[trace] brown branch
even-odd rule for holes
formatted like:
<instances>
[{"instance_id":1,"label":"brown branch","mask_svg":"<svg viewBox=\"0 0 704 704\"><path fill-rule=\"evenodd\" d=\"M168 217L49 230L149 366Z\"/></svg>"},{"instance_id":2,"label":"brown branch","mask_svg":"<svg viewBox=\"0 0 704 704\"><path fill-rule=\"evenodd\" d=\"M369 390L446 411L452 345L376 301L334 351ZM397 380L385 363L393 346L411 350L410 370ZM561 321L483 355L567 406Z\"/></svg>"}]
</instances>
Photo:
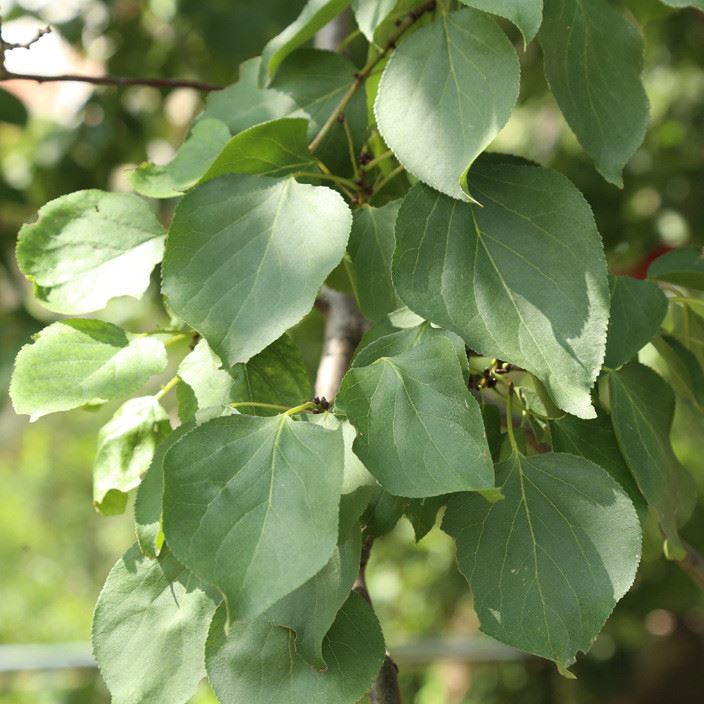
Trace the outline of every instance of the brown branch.
<instances>
[{"instance_id":1,"label":"brown branch","mask_svg":"<svg viewBox=\"0 0 704 704\"><path fill-rule=\"evenodd\" d=\"M208 83L195 80L158 78L141 78L110 76L91 76L72 74L65 74L49 76L30 74L13 73L0 66L0 82L15 80L35 81L39 83L54 82L80 82L98 85L118 87L135 86L147 86L166 89L183 88L192 88L197 90L209 92L222 90L223 86Z\"/></svg>"},{"instance_id":2,"label":"brown branch","mask_svg":"<svg viewBox=\"0 0 704 704\"><path fill-rule=\"evenodd\" d=\"M355 74L354 81L343 96L338 104L309 145L309 151L315 152L328 132L344 113L347 107L357 92L376 67L396 46L397 42L403 34L425 14L435 9L437 0L428 0L428 1L411 10L398 24L396 31L392 34L384 47L373 56L359 72Z\"/></svg>"},{"instance_id":3,"label":"brown branch","mask_svg":"<svg viewBox=\"0 0 704 704\"><path fill-rule=\"evenodd\" d=\"M697 550L687 543L682 541L683 546L686 552L686 556L683 559L676 561L680 568L704 591L704 558Z\"/></svg>"},{"instance_id":4,"label":"brown branch","mask_svg":"<svg viewBox=\"0 0 704 704\"><path fill-rule=\"evenodd\" d=\"M342 378L348 369L355 350L367 325L360 313L352 297L324 286L316 301L316 305L326 316L324 348L318 368L315 386L316 395L329 401L333 399L339 388Z\"/></svg>"}]
</instances>

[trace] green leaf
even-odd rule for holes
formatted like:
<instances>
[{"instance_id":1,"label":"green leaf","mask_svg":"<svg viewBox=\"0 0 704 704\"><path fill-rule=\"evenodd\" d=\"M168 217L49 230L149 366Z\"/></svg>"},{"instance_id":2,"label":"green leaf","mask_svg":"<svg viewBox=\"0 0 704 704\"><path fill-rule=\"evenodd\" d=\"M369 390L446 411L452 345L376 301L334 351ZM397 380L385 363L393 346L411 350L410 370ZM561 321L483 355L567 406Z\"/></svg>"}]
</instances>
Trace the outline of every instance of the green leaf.
<instances>
[{"instance_id":1,"label":"green leaf","mask_svg":"<svg viewBox=\"0 0 704 704\"><path fill-rule=\"evenodd\" d=\"M467 171L476 158L489 144L507 121L518 96L520 72L517 58L512 45L493 19L478 11L467 8L439 18L406 38L394 52L384 71L375 105L376 120L382 136L408 171L425 183L454 198L467 201Z\"/></svg>"},{"instance_id":2,"label":"green leaf","mask_svg":"<svg viewBox=\"0 0 704 704\"><path fill-rule=\"evenodd\" d=\"M376 30L395 8L399 0L352 0L352 9L359 29L370 43L374 43L374 35Z\"/></svg>"},{"instance_id":3,"label":"green leaf","mask_svg":"<svg viewBox=\"0 0 704 704\"><path fill-rule=\"evenodd\" d=\"M230 139L230 130L224 122L216 119L206 118L195 124L188 138L181 146L170 163L162 166L146 162L130 174L130 182L135 191L147 197L158 199L178 197L195 185L209 169Z\"/></svg>"},{"instance_id":4,"label":"green leaf","mask_svg":"<svg viewBox=\"0 0 704 704\"><path fill-rule=\"evenodd\" d=\"M654 260L648 271L648 278L664 281L678 285L700 290L704 290L704 253L701 247L687 247L673 250Z\"/></svg>"},{"instance_id":5,"label":"green leaf","mask_svg":"<svg viewBox=\"0 0 704 704\"><path fill-rule=\"evenodd\" d=\"M235 173L246 174L260 174L270 176L281 176L306 169L315 170L315 162L307 147L308 121L303 118L282 118L251 127L232 137L212 164L203 178L203 182L225 174Z\"/></svg>"},{"instance_id":6,"label":"green leaf","mask_svg":"<svg viewBox=\"0 0 704 704\"><path fill-rule=\"evenodd\" d=\"M286 416L270 418L235 415L213 420L190 432L167 452L164 462L164 530L168 544L180 560L202 578L218 587L227 600L230 619L254 618L319 572L332 556L337 542L338 508L343 472L342 433L325 430L309 423L297 422Z\"/></svg>"},{"instance_id":7,"label":"green leaf","mask_svg":"<svg viewBox=\"0 0 704 704\"><path fill-rule=\"evenodd\" d=\"M478 405L466 387L453 345L446 338L430 338L408 351L392 357L383 357L366 367L351 369L346 375L336 400L336 409L348 416L358 433L353 450L386 490L398 496L422 498L457 491L490 489L493 485L493 472Z\"/></svg>"},{"instance_id":8,"label":"green leaf","mask_svg":"<svg viewBox=\"0 0 704 704\"><path fill-rule=\"evenodd\" d=\"M102 675L112 695L112 704L135 704L140 701L155 704L185 704L195 692L205 673L203 654L209 627L219 601L217 595L180 564L165 550L157 561L143 556L135 544L114 566L99 597L94 616L92 639L94 651Z\"/></svg>"},{"instance_id":9,"label":"green leaf","mask_svg":"<svg viewBox=\"0 0 704 704\"><path fill-rule=\"evenodd\" d=\"M678 8L691 7L704 11L704 0L661 0L666 4L672 7Z\"/></svg>"},{"instance_id":10,"label":"green leaf","mask_svg":"<svg viewBox=\"0 0 704 704\"><path fill-rule=\"evenodd\" d=\"M225 609L221 609L216 613L206 645L206 661L209 680L220 702L244 702L251 704L355 704L369 688L381 666L384 656L384 643L379 625L369 604L358 594L352 593L340 611L323 644L323 657L330 666L327 672L318 672L295 652L295 637L292 631L270 624L265 617L249 623L237 623L230 625L228 633Z\"/></svg>"},{"instance_id":11,"label":"green leaf","mask_svg":"<svg viewBox=\"0 0 704 704\"><path fill-rule=\"evenodd\" d=\"M490 505L477 495L465 494L451 497L442 528L456 539L460 569L471 585L482 631L498 640L552 660L564 669L574 662L577 651L587 651L615 605L632 585L640 558L641 540L640 523L630 500L615 480L593 462L568 454L546 454L524 457L516 454L496 467L497 480L506 499Z\"/></svg>"},{"instance_id":12,"label":"green leaf","mask_svg":"<svg viewBox=\"0 0 704 704\"><path fill-rule=\"evenodd\" d=\"M276 340L311 309L320 286L343 256L351 224L351 213L340 195L330 189L300 184L291 179L264 179L256 176L230 175L209 181L186 195L177 209L170 229L163 271L163 290L174 312L205 337L213 350L229 366L246 361Z\"/></svg>"},{"instance_id":13,"label":"green leaf","mask_svg":"<svg viewBox=\"0 0 704 704\"><path fill-rule=\"evenodd\" d=\"M363 517L363 523L365 526L365 533L375 537L381 537L391 532L403 515L407 500L403 498L392 495L380 487L375 494L370 500Z\"/></svg>"},{"instance_id":14,"label":"green leaf","mask_svg":"<svg viewBox=\"0 0 704 704\"><path fill-rule=\"evenodd\" d=\"M148 557L155 558L160 554L163 544L162 518L163 496L163 461L166 453L170 447L196 426L192 423L188 423L177 428L160 442L157 447L149 467L137 491L134 510L136 536L142 553Z\"/></svg>"},{"instance_id":15,"label":"green leaf","mask_svg":"<svg viewBox=\"0 0 704 704\"><path fill-rule=\"evenodd\" d=\"M233 379L227 371L223 370L221 361L212 351L205 340L201 339L196 346L182 361L178 369L178 376L192 391L195 399L196 407L194 418L198 424L222 415L227 411L232 398Z\"/></svg>"},{"instance_id":16,"label":"green leaf","mask_svg":"<svg viewBox=\"0 0 704 704\"><path fill-rule=\"evenodd\" d=\"M36 335L33 344L25 345L17 356L9 393L17 413L30 415L31 422L46 414L74 409L86 405L94 405L132 394L152 376L163 372L168 364L164 344L151 337L132 336L117 326L96 320L73 319L54 323Z\"/></svg>"},{"instance_id":17,"label":"green leaf","mask_svg":"<svg viewBox=\"0 0 704 704\"><path fill-rule=\"evenodd\" d=\"M527 44L533 40L537 34L542 22L543 8L543 0L461 0L462 4L487 12L495 14L508 19L519 28L524 38L524 43Z\"/></svg>"},{"instance_id":18,"label":"green leaf","mask_svg":"<svg viewBox=\"0 0 704 704\"><path fill-rule=\"evenodd\" d=\"M306 416L306 420L330 430L342 429L344 449L344 468L342 490L344 496L352 493L361 487L369 486L376 487L376 482L365 466L353 451L353 444L357 434L356 430L348 420L337 417L332 413L328 412Z\"/></svg>"},{"instance_id":19,"label":"green leaf","mask_svg":"<svg viewBox=\"0 0 704 704\"><path fill-rule=\"evenodd\" d=\"M334 52L304 47L291 54L281 65L271 87L290 96L303 114L309 118L308 138L312 139L322 127L354 82L357 69L348 59ZM350 168L347 141L343 125L337 122L325 138L316 154L335 173L345 175ZM359 91L352 99L345 111L345 116L356 147L360 148L366 138L367 114L363 93Z\"/></svg>"},{"instance_id":20,"label":"green leaf","mask_svg":"<svg viewBox=\"0 0 704 704\"><path fill-rule=\"evenodd\" d=\"M418 183L404 199L397 221L393 275L397 292L413 311L460 335L473 350L517 364L540 378L560 408L580 417L595 417L589 393L604 357L609 305L608 279L601 241L590 209L576 188L561 175L538 167L486 161L473 168L471 188L484 205L480 208L454 201Z\"/></svg>"},{"instance_id":21,"label":"green leaf","mask_svg":"<svg viewBox=\"0 0 704 704\"><path fill-rule=\"evenodd\" d=\"M544 18L539 37L544 56L545 74L551 89L568 123L579 141L592 158L597 168L607 181L621 187L623 167L642 143L648 122L649 103L641 79L644 48L639 31L605 0L544 0Z\"/></svg>"},{"instance_id":22,"label":"green leaf","mask_svg":"<svg viewBox=\"0 0 704 704\"><path fill-rule=\"evenodd\" d=\"M27 110L22 102L13 94L3 89L0 89L0 122L8 124L12 124L17 126L22 127L27 123L28 117Z\"/></svg>"},{"instance_id":23,"label":"green leaf","mask_svg":"<svg viewBox=\"0 0 704 704\"><path fill-rule=\"evenodd\" d=\"M394 227L401 201L394 201L381 208L367 206L355 209L348 249L354 268L358 285L358 295L361 312L370 320L379 321L385 319L387 315L400 307L401 303L395 291L391 277L391 265L395 244Z\"/></svg>"},{"instance_id":24,"label":"green leaf","mask_svg":"<svg viewBox=\"0 0 704 704\"><path fill-rule=\"evenodd\" d=\"M448 500L446 496L437 496L421 499L409 499L405 504L404 513L413 526L416 542L420 542L432 529L436 525L438 511L446 504Z\"/></svg>"},{"instance_id":25,"label":"green leaf","mask_svg":"<svg viewBox=\"0 0 704 704\"><path fill-rule=\"evenodd\" d=\"M268 43L263 50L259 78L261 84L266 85L271 79L284 59L293 51L304 44L316 34L316 32L338 15L349 5L350 0L308 0L296 20Z\"/></svg>"},{"instance_id":26,"label":"green leaf","mask_svg":"<svg viewBox=\"0 0 704 704\"><path fill-rule=\"evenodd\" d=\"M110 299L119 296L141 297L149 285L151 270L162 260L165 234L163 228L144 200L132 194L85 190L57 198L39 209L37 222L21 227L17 248L17 258L22 273L35 284L35 293L40 302L51 311L67 314L81 314L104 308Z\"/></svg>"},{"instance_id":27,"label":"green leaf","mask_svg":"<svg viewBox=\"0 0 704 704\"><path fill-rule=\"evenodd\" d=\"M298 107L290 97L276 90L260 88L258 82L260 67L260 58L256 57L241 64L239 80L221 91L209 93L202 119L215 118L225 123L233 135L260 123L290 115L298 110Z\"/></svg>"},{"instance_id":28,"label":"green leaf","mask_svg":"<svg viewBox=\"0 0 704 704\"><path fill-rule=\"evenodd\" d=\"M313 391L309 376L300 353L291 336L287 333L245 363L235 365L231 371L232 382L231 400L240 404L251 401L289 407L299 405L312 397ZM278 411L254 406L238 405L237 410L242 413L266 416L275 415Z\"/></svg>"},{"instance_id":29,"label":"green leaf","mask_svg":"<svg viewBox=\"0 0 704 704\"><path fill-rule=\"evenodd\" d=\"M673 324L673 333L695 356L700 364L704 366L704 319L689 307L689 305L679 305L673 306L671 313Z\"/></svg>"},{"instance_id":30,"label":"green leaf","mask_svg":"<svg viewBox=\"0 0 704 704\"><path fill-rule=\"evenodd\" d=\"M654 345L661 357L666 361L672 383L677 393L695 405L700 412L704 414L704 371L696 356L673 336L664 334L655 338Z\"/></svg>"},{"instance_id":31,"label":"green leaf","mask_svg":"<svg viewBox=\"0 0 704 704\"><path fill-rule=\"evenodd\" d=\"M647 367L634 363L608 375L611 410L611 418L621 451L643 495L656 512L662 529L675 553L684 551L678 533L678 525L689 517L696 495L696 491L693 480L676 458L670 442L670 431L674 417L675 401L673 392L660 376Z\"/></svg>"},{"instance_id":32,"label":"green leaf","mask_svg":"<svg viewBox=\"0 0 704 704\"><path fill-rule=\"evenodd\" d=\"M127 501L127 492L138 486L152 461L156 447L171 431L168 414L154 397L148 396L129 400L123 404L98 434L98 446L93 473L93 499L95 507L105 515L123 514Z\"/></svg>"},{"instance_id":33,"label":"green leaf","mask_svg":"<svg viewBox=\"0 0 704 704\"><path fill-rule=\"evenodd\" d=\"M607 471L627 493L635 507L641 520L645 519L647 508L645 501L622 455L609 417L602 412L595 419L584 420L569 416L551 424L551 429L554 451L573 454L591 461Z\"/></svg>"},{"instance_id":34,"label":"green leaf","mask_svg":"<svg viewBox=\"0 0 704 704\"><path fill-rule=\"evenodd\" d=\"M467 382L469 375L469 365L464 343L459 336L449 331L434 327L423 321L420 325L395 331L373 340L368 344L360 346L352 361L352 367L361 367L368 366L382 357L392 357L410 350L429 339L446 338L453 346L462 371L463 377Z\"/></svg>"},{"instance_id":35,"label":"green leaf","mask_svg":"<svg viewBox=\"0 0 704 704\"><path fill-rule=\"evenodd\" d=\"M611 300L610 318L604 366L610 369L616 369L631 360L657 333L667 312L668 305L666 295L652 282L637 280L627 276L610 276Z\"/></svg>"},{"instance_id":36,"label":"green leaf","mask_svg":"<svg viewBox=\"0 0 704 704\"><path fill-rule=\"evenodd\" d=\"M296 632L295 649L297 654L318 670L326 670L330 663L326 663L323 654L323 641L332 625L339 610L345 602L356 579L360 564L361 534L357 528L343 544L337 547L331 559L321 571L295 591L285 597L266 612L266 618L273 624L289 628Z\"/></svg>"}]
</instances>

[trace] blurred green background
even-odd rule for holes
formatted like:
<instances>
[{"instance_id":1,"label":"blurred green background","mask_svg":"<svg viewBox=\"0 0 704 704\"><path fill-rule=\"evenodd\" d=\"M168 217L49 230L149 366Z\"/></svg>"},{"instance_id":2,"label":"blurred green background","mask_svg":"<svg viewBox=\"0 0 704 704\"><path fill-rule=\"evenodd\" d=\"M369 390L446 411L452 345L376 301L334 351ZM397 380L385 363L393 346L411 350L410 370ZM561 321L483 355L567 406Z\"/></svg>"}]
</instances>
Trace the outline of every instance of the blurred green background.
<instances>
[{"instance_id":1,"label":"blurred green background","mask_svg":"<svg viewBox=\"0 0 704 704\"><path fill-rule=\"evenodd\" d=\"M0 644L88 641L92 607L110 566L133 541L130 511L117 518L98 517L91 505L91 468L98 430L116 409L110 404L98 411L52 416L31 425L14 415L6 395L11 364L19 346L52 317L35 304L12 259L17 229L49 199L82 188L126 189L125 172L146 159L167 162L201 105L199 94L188 90L161 92L150 88L96 89L67 84L48 86L15 83L11 88L29 108L29 120L7 94L0 92L0 387ZM452 543L437 529L415 546L410 526L403 518L393 533L377 543L369 570L370 590L392 651L398 646L406 702L419 704L688 703L704 701L704 598L677 568L663 560L654 526L648 528L643 562L635 587L619 606L591 652L576 665L577 682L564 680L547 664L529 659L501 663L454 660L419 662L404 645L425 651L478 633L467 586L455 570ZM525 53L513 27L504 25L520 50L524 73L521 103L494 146L562 170L580 187L593 207L614 273L635 273L657 247L704 242L704 14L691 10L674 13L656 0L617 2L640 21L647 41L645 81L652 105L652 123L645 142L626 170L623 192L602 181L567 129L546 88L539 49L532 44ZM77 70L139 76L188 77L227 84L236 78L238 62L259 52L266 41L296 16L302 0L4 0L0 5L7 39L29 39L37 27L51 23L55 32L27 52L8 53L8 66L46 73L62 70L56 57ZM100 704L110 699L94 670L0 673L0 701L4 704ZM688 540L704 551L704 459L694 443L704 432L704 422L680 399L673 433L677 453L697 479L701 503L684 532ZM116 301L100 316L139 331L164 319L156 295L140 301ZM320 324L314 317L299 333L313 364ZM213 702L205 688L193 702Z\"/></svg>"}]
</instances>

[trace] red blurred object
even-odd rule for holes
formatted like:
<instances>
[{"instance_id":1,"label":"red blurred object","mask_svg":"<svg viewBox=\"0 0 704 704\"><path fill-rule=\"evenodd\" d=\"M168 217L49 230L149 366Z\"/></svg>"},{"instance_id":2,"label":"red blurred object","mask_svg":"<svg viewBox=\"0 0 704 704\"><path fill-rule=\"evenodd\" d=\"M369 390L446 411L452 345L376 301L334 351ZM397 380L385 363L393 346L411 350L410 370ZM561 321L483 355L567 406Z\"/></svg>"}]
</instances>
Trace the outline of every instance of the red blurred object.
<instances>
[{"instance_id":1,"label":"red blurred object","mask_svg":"<svg viewBox=\"0 0 704 704\"><path fill-rule=\"evenodd\" d=\"M648 270L653 261L661 256L674 249L674 248L662 245L652 249L643 257L630 268L621 274L626 275L636 279L646 279Z\"/></svg>"}]
</instances>

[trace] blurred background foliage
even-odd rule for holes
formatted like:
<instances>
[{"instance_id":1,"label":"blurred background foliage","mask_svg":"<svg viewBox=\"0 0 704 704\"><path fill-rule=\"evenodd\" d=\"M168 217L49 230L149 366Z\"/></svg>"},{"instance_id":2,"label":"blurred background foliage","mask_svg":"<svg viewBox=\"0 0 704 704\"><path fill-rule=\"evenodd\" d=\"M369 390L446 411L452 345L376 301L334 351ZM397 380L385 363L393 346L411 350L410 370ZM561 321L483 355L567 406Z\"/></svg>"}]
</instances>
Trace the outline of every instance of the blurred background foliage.
<instances>
[{"instance_id":1,"label":"blurred background foliage","mask_svg":"<svg viewBox=\"0 0 704 704\"><path fill-rule=\"evenodd\" d=\"M46 418L31 426L14 415L6 395L13 355L51 317L35 304L13 261L16 232L48 200L81 188L126 189L126 172L143 161L168 162L203 103L193 90L160 91L148 88L118 90L65 84L40 86L17 82L3 86L18 96L28 111L0 89L0 385L3 391L0 412L0 643L88 641L93 602L111 565L133 540L130 512L110 519L96 515L91 503L91 469L98 428L108 420L115 407ZM535 43L525 51L515 29L505 24L521 55L524 79L520 105L494 146L560 169L576 183L591 204L603 236L612 272L637 274L660 248L704 241L704 14L689 10L674 13L656 0L627 0L618 4L640 21L647 43L645 82L651 102L652 123L644 144L627 168L622 192L602 180L567 128L545 86L539 49ZM619 606L593 648L576 666L577 681L565 681L549 665L531 660L496 662L437 661L427 664L399 657L406 702L418 704L687 703L704 701L704 598L674 566L662 559L656 530L649 524L643 562L635 587ZM120 75L195 78L224 84L236 80L238 63L260 51L264 43L297 15L303 0L1 0L0 5L6 39L28 40L37 28L50 23L55 31L27 52L8 52L8 67L48 73L67 68ZM436 528L416 546L410 526L403 518L394 531L377 544L368 573L370 589L390 646L426 639L452 639L478 632L469 592L455 568L451 542ZM99 704L109 700L98 675L90 669L49 673L0 674L0 701L4 704ZM704 432L702 419L680 398L673 435L677 453L699 482L700 504L684 535L703 550L704 512L700 503L704 481L704 459L692 441ZM116 301L100 316L134 330L152 328L165 317L156 295L140 301ZM315 312L296 333L312 367L319 351L320 320ZM213 702L205 688L193 704ZM365 48L351 44L353 58Z\"/></svg>"}]
</instances>

